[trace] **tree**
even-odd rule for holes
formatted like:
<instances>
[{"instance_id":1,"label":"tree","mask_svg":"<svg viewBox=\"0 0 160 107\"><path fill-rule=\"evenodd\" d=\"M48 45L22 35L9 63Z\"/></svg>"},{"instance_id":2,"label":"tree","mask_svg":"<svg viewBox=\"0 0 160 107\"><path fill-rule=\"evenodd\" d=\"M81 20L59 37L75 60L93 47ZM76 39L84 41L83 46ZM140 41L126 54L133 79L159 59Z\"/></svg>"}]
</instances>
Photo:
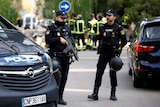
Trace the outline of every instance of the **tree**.
<instances>
[{"instance_id":1,"label":"tree","mask_svg":"<svg viewBox=\"0 0 160 107\"><path fill-rule=\"evenodd\" d=\"M130 23L133 22L137 22L143 18L146 17L152 17L160 15L160 5L159 7L160 3L159 0L107 0L107 4L106 6L107 8L111 8L117 10L119 15L121 18L125 15L127 15L129 18L128 22Z\"/></svg>"},{"instance_id":2,"label":"tree","mask_svg":"<svg viewBox=\"0 0 160 107\"><path fill-rule=\"evenodd\" d=\"M0 11L1 15L2 15L14 24L18 23L17 22L18 13L14 7L13 4L13 0L0 0L1 1L0 6L1 7Z\"/></svg>"},{"instance_id":3,"label":"tree","mask_svg":"<svg viewBox=\"0 0 160 107\"><path fill-rule=\"evenodd\" d=\"M99 12L101 12L105 13L108 9L113 9L117 11L119 20L123 20L121 18L126 15L130 18L129 19L128 22L131 23L132 21L136 23L144 17L151 17L160 15L160 4L159 0L67 0L71 2L72 7L68 15L70 15L73 13L80 14L78 13L82 14L83 17L86 22L89 18L91 13L95 13L96 14ZM56 10L55 11L59 10L59 3L63 0L45 0L45 16L48 18L53 18L53 14L52 10Z\"/></svg>"}]
</instances>

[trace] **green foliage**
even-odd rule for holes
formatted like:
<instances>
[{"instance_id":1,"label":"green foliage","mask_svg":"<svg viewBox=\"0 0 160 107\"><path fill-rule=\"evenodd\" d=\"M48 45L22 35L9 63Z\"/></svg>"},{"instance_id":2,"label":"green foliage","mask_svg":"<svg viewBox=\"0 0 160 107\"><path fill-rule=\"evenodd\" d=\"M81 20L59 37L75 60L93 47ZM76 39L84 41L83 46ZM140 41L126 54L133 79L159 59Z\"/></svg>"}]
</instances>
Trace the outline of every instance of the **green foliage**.
<instances>
[{"instance_id":1,"label":"green foliage","mask_svg":"<svg viewBox=\"0 0 160 107\"><path fill-rule=\"evenodd\" d=\"M70 15L74 13L77 14L82 14L84 20L87 21L89 19L90 15L93 11L94 10L93 7L93 3L94 1L96 6L97 4L97 0L68 0L71 4L71 9L69 13L67 14L70 16L72 16ZM53 10L58 11L59 9L59 5L61 1L64 1L62 0L45 0L45 5L44 14L46 18L53 19L55 15L56 14L51 11Z\"/></svg>"},{"instance_id":2,"label":"green foliage","mask_svg":"<svg viewBox=\"0 0 160 107\"><path fill-rule=\"evenodd\" d=\"M17 22L17 20L18 14L16 10L13 6L13 4L12 6L13 0L0 0L1 3L0 4L1 9L0 10L0 14L2 15L14 24L18 23Z\"/></svg>"},{"instance_id":3,"label":"green foliage","mask_svg":"<svg viewBox=\"0 0 160 107\"><path fill-rule=\"evenodd\" d=\"M160 4L159 0L107 0L106 8L107 6L107 8L111 8L117 10L117 11L121 18L122 17L125 15L127 15L129 18L128 23L134 22L138 22L140 20L145 17L152 17L160 15Z\"/></svg>"},{"instance_id":4,"label":"green foliage","mask_svg":"<svg viewBox=\"0 0 160 107\"><path fill-rule=\"evenodd\" d=\"M112 9L116 10L119 16L118 15L119 20L123 20L121 18L125 15L127 15L129 17L128 24L132 22L137 22L140 20L145 17L151 17L160 15L160 4L159 0L67 0L71 2L72 7L69 13L67 14L71 15L72 13L81 14L82 14L84 20L87 21L89 18L91 13L93 13L98 14L96 13L101 12L105 13L108 9ZM53 18L53 15L52 10L56 10L55 11L59 10L59 3L63 0L45 0L46 4L45 7L45 16L48 18Z\"/></svg>"},{"instance_id":5,"label":"green foliage","mask_svg":"<svg viewBox=\"0 0 160 107\"><path fill-rule=\"evenodd\" d=\"M53 0L45 0L44 13L44 17L45 17L49 19L53 19L53 16L54 4Z\"/></svg>"}]
</instances>

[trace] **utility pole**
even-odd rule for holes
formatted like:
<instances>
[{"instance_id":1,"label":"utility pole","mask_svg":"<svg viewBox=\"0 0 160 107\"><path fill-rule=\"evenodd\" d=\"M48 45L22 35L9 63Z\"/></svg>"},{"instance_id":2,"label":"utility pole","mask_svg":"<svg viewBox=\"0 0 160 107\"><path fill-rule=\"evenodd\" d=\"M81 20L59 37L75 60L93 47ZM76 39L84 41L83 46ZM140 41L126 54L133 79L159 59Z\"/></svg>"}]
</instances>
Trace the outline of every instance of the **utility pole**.
<instances>
[{"instance_id":1,"label":"utility pole","mask_svg":"<svg viewBox=\"0 0 160 107\"><path fill-rule=\"evenodd\" d=\"M33 27L33 6L34 0L30 0L30 15L31 13L30 22L30 28L32 31Z\"/></svg>"}]
</instances>

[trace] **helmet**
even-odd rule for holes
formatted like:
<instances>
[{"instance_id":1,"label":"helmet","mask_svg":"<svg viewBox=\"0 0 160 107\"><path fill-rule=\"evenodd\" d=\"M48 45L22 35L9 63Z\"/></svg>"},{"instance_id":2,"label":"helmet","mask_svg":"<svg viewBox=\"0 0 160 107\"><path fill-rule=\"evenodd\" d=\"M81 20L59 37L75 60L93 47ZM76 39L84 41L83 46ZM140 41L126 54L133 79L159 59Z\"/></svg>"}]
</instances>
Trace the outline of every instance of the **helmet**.
<instances>
[{"instance_id":1,"label":"helmet","mask_svg":"<svg viewBox=\"0 0 160 107\"><path fill-rule=\"evenodd\" d=\"M118 71L122 68L123 64L122 59L120 57L116 56L112 58L111 57L110 64L110 69L114 71Z\"/></svg>"},{"instance_id":2,"label":"helmet","mask_svg":"<svg viewBox=\"0 0 160 107\"><path fill-rule=\"evenodd\" d=\"M52 59L53 69L54 72L60 71L61 69L61 64L59 59L55 57L55 58Z\"/></svg>"}]
</instances>

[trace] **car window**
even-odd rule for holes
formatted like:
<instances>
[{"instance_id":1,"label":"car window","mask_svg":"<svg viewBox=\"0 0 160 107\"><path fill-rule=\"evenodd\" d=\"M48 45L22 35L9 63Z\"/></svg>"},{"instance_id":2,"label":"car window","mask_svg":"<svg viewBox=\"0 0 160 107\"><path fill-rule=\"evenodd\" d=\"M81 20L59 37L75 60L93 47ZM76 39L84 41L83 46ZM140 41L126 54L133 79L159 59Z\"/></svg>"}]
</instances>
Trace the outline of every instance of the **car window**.
<instances>
[{"instance_id":1,"label":"car window","mask_svg":"<svg viewBox=\"0 0 160 107\"><path fill-rule=\"evenodd\" d=\"M147 37L148 38L153 39L160 38L160 26L149 26L151 27L146 27L145 32L145 33Z\"/></svg>"},{"instance_id":2,"label":"car window","mask_svg":"<svg viewBox=\"0 0 160 107\"><path fill-rule=\"evenodd\" d=\"M2 44L4 43L5 45L10 47L13 48L15 47L15 51L16 50L20 53L28 53L26 52L38 53L36 52L42 53L42 49L38 46L32 41L28 38L25 36L20 32L16 30L0 30L0 43Z\"/></svg>"}]
</instances>

